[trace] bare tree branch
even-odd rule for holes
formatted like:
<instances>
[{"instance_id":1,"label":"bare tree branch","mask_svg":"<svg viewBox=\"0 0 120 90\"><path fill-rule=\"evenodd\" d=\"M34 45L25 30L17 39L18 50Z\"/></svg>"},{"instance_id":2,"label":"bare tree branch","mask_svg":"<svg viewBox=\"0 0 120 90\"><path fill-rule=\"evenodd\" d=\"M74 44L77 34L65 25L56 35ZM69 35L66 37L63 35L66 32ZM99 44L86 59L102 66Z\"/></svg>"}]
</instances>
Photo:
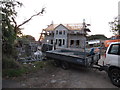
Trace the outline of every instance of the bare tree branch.
<instances>
[{"instance_id":1,"label":"bare tree branch","mask_svg":"<svg viewBox=\"0 0 120 90\"><path fill-rule=\"evenodd\" d=\"M24 21L24 22L17 26L18 28L23 25L30 21L33 17L40 15L42 15L45 10L45 8L43 8L40 13L39 11L38 13L33 15L28 19Z\"/></svg>"},{"instance_id":2,"label":"bare tree branch","mask_svg":"<svg viewBox=\"0 0 120 90\"><path fill-rule=\"evenodd\" d=\"M13 17L12 16L13 23L14 21L15 26L17 26L17 23Z\"/></svg>"}]
</instances>

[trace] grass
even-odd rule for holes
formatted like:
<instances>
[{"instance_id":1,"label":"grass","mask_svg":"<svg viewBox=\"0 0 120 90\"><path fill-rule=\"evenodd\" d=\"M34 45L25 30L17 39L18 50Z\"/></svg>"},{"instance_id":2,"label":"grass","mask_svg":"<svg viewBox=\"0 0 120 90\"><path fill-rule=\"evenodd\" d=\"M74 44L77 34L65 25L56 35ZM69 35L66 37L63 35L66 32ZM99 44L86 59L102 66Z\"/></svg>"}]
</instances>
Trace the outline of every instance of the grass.
<instances>
[{"instance_id":1,"label":"grass","mask_svg":"<svg viewBox=\"0 0 120 90\"><path fill-rule=\"evenodd\" d=\"M7 77L5 76L10 77L16 77L21 76L26 73L29 74L27 73L35 72L49 65L49 61L36 61L38 62L34 62L31 64L26 64L24 65L23 63L22 67L18 68L12 68L8 69L10 68L4 69L2 70L3 74L2 72L3 77Z\"/></svg>"},{"instance_id":2,"label":"grass","mask_svg":"<svg viewBox=\"0 0 120 90\"><path fill-rule=\"evenodd\" d=\"M24 64L20 63L13 58L13 57L5 55L3 55L2 60L2 77L7 77L5 76L10 77L17 77L25 74L26 73L36 72L36 71L40 70L40 69L50 65L50 62L49 64L50 61L40 61L32 62L32 64Z\"/></svg>"},{"instance_id":3,"label":"grass","mask_svg":"<svg viewBox=\"0 0 120 90\"><path fill-rule=\"evenodd\" d=\"M12 56L4 55L3 54L2 61L2 67L3 69L14 68L20 68L22 66L16 61L15 60Z\"/></svg>"},{"instance_id":4,"label":"grass","mask_svg":"<svg viewBox=\"0 0 120 90\"><path fill-rule=\"evenodd\" d=\"M2 71L4 72L2 73L4 78L6 76L11 77L15 77L20 76L27 71L25 70L27 69L6 69Z\"/></svg>"}]
</instances>

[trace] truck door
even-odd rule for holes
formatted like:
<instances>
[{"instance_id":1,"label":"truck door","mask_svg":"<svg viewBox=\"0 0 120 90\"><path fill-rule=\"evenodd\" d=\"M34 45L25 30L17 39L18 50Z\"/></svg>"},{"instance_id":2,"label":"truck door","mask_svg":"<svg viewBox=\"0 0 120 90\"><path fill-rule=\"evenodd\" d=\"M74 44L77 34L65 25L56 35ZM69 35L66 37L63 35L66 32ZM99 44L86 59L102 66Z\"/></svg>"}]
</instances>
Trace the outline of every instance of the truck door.
<instances>
[{"instance_id":1,"label":"truck door","mask_svg":"<svg viewBox=\"0 0 120 90\"><path fill-rule=\"evenodd\" d=\"M120 44L112 44L110 47L106 56L106 58L108 62L108 64L118 66L120 66Z\"/></svg>"}]
</instances>

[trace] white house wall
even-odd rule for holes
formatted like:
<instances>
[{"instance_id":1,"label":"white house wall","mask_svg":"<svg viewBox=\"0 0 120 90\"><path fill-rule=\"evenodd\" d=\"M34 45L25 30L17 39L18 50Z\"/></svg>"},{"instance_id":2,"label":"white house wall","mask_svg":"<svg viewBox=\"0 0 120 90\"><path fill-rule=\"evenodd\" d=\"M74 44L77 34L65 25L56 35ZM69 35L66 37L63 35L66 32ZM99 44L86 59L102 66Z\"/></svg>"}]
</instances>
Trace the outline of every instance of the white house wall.
<instances>
[{"instance_id":1,"label":"white house wall","mask_svg":"<svg viewBox=\"0 0 120 90\"><path fill-rule=\"evenodd\" d=\"M55 42L57 38L57 40L61 39L62 41L61 43L63 43L63 39L64 39L64 45L60 46L61 47L66 48L67 46L67 34L68 32L67 27L66 29L63 25L59 25L54 31L54 38ZM59 47L59 45L57 45L61 42L58 41L56 46ZM62 34L59 34L59 32L62 32ZM57 33L58 31L58 35ZM64 33L65 31L65 35Z\"/></svg>"},{"instance_id":2,"label":"white house wall","mask_svg":"<svg viewBox=\"0 0 120 90\"><path fill-rule=\"evenodd\" d=\"M51 33L49 34L51 35L45 35L45 40L44 38L43 43L53 44L51 43L51 39L54 43L55 42L57 48L68 48L66 47L70 48L68 47L73 48L84 48L84 44L86 40L86 37L84 36L85 32L82 30L69 30L64 26L62 24L58 25L55 29L51 31L46 31ZM63 32L61 34L58 32ZM57 40L57 44L56 42ZM72 42L73 40L73 44Z\"/></svg>"},{"instance_id":3,"label":"white house wall","mask_svg":"<svg viewBox=\"0 0 120 90\"><path fill-rule=\"evenodd\" d=\"M46 36L45 37L45 38L43 42L44 43L46 43L51 44L51 40L53 40L53 36L49 35L48 35Z\"/></svg>"},{"instance_id":4,"label":"white house wall","mask_svg":"<svg viewBox=\"0 0 120 90\"><path fill-rule=\"evenodd\" d=\"M68 38L68 44L69 42L68 46L70 47L70 41L73 40L74 40L74 44L73 47L76 48L76 41L79 40L79 44L78 48L84 48L84 44L86 40L86 39L87 38L82 35L69 35Z\"/></svg>"}]
</instances>

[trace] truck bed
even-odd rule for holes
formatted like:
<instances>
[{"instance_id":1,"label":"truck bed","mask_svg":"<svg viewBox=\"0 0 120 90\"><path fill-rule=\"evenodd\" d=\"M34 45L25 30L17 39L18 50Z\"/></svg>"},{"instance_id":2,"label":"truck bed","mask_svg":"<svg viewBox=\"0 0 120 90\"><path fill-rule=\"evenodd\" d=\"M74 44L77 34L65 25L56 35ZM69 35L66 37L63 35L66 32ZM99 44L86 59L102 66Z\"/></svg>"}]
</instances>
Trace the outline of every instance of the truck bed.
<instances>
[{"instance_id":1,"label":"truck bed","mask_svg":"<svg viewBox=\"0 0 120 90\"><path fill-rule=\"evenodd\" d=\"M99 54L91 55L90 56L88 52L83 52L79 51L67 50L61 49L59 50L54 50L48 51L46 52L46 56L47 58L51 58L55 60L57 60L66 61L71 63L78 64L85 66L89 66L93 63L96 63L99 59Z\"/></svg>"}]
</instances>

